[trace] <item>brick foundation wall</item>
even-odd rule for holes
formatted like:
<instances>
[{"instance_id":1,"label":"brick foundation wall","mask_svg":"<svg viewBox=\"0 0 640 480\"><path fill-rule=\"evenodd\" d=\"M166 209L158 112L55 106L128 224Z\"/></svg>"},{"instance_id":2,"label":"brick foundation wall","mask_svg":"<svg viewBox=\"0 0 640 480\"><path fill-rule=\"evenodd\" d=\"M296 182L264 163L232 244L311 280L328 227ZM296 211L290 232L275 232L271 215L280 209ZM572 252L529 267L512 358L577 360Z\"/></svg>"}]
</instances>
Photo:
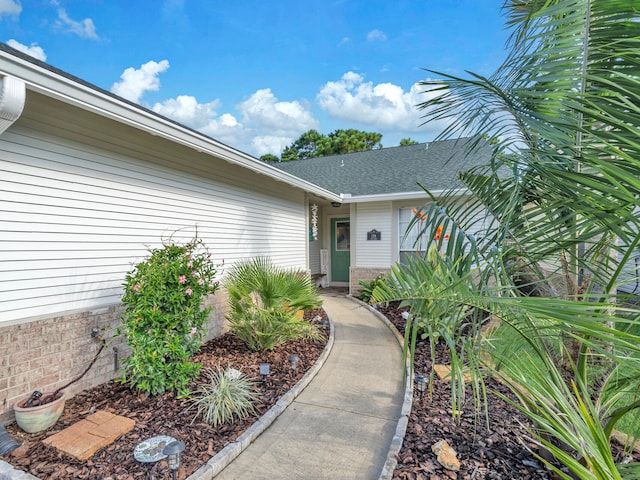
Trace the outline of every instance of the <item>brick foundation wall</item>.
<instances>
[{"instance_id":1,"label":"brick foundation wall","mask_svg":"<svg viewBox=\"0 0 640 480\"><path fill-rule=\"evenodd\" d=\"M112 339L120 322L122 307L117 305L94 310L69 314L12 325L0 326L0 410L0 422L13 421L13 404L20 399L29 395L35 390L51 392L79 376L86 368L99 350L100 342L90 336L95 326L108 343L94 365L83 378L66 389L69 397L81 391L103 383L117 377L121 372L115 370L115 356L113 348L117 348L119 363L129 353L124 337ZM226 307L226 292L220 291L206 299L205 305L214 307L209 319L207 340L220 335L227 329L224 318Z\"/></svg>"},{"instance_id":2,"label":"brick foundation wall","mask_svg":"<svg viewBox=\"0 0 640 480\"><path fill-rule=\"evenodd\" d=\"M359 281L365 281L369 282L376 278L379 274L386 274L390 272L390 268L373 268L351 267L350 270L350 280L349 293L354 296L357 296L361 288Z\"/></svg>"}]
</instances>

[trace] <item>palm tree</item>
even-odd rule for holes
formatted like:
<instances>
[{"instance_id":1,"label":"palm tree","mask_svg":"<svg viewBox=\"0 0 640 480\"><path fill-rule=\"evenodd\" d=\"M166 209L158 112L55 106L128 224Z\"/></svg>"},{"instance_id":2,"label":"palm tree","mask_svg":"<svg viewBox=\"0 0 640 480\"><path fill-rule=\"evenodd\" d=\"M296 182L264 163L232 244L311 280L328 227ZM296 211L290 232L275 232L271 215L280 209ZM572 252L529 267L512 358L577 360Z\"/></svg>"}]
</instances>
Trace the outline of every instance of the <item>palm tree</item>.
<instances>
[{"instance_id":1,"label":"palm tree","mask_svg":"<svg viewBox=\"0 0 640 480\"><path fill-rule=\"evenodd\" d=\"M304 311L319 307L322 303L317 291L308 274L302 271L289 270L276 266L268 257L258 257L236 263L227 274L224 283L229 299L228 319L231 331L242 340L253 350L270 350L293 339L300 338L319 340L321 336L316 325L303 320Z\"/></svg>"},{"instance_id":2,"label":"palm tree","mask_svg":"<svg viewBox=\"0 0 640 480\"><path fill-rule=\"evenodd\" d=\"M502 375L517 396L520 408L535 422L538 442L572 473L562 472L554 461L544 461L563 478L638 478L639 464L617 465L608 446L612 430L620 418L640 405L637 396L627 393L640 382L640 311L634 306L623 306L616 294L624 264L632 257L639 243L640 165L640 14L633 0L510 0L503 5L512 32L509 57L489 79L472 73L467 79L432 71L445 80L422 82L425 87L440 94L420 105L427 121L450 121L442 138L476 135L476 148L488 135L494 140L493 163L460 176L475 200L462 206L453 194L423 207L437 213L421 224L425 236L442 224L455 226L459 239L445 249L442 240L437 242L444 265L462 256L474 259L474 268L450 278L443 289L425 288L425 264L418 261L395 268L387 283L373 292L373 303L403 298L412 308L413 320L408 330L433 323L431 306L435 302L449 302L498 315L527 346L529 358L522 362L512 355L494 356ZM472 349L451 350L453 364L470 367L481 365L482 341L475 341ZM475 238L464 232L478 230L478 212L483 214L483 229ZM638 435L640 427L637 422L628 428ZM478 327L466 330L477 339ZM472 367L476 380L482 370ZM464 319L477 324L481 317ZM558 344L557 337L571 340Z\"/></svg>"}]
</instances>

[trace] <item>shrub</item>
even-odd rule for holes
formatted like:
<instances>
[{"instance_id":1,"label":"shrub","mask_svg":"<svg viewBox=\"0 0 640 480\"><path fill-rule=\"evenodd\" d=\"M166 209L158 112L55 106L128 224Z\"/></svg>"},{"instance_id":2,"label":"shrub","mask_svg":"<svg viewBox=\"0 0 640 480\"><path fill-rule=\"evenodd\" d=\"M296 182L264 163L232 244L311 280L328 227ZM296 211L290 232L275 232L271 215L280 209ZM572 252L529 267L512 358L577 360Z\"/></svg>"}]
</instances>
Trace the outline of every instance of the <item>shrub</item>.
<instances>
[{"instance_id":1,"label":"shrub","mask_svg":"<svg viewBox=\"0 0 640 480\"><path fill-rule=\"evenodd\" d=\"M204 333L205 322L212 308L202 308L204 297L217 291L218 285L215 281L216 268L201 240L195 239L184 245L167 244L160 248L150 250L150 256L136 265L126 276L123 299L125 309L119 334L124 334L132 354L124 360L124 377L120 380L128 382L132 387L151 395L172 391L182 396L188 393L187 383L198 375L200 366L189 362L190 356L200 348Z\"/></svg>"},{"instance_id":2,"label":"shrub","mask_svg":"<svg viewBox=\"0 0 640 480\"><path fill-rule=\"evenodd\" d=\"M193 421L200 417L207 423L214 426L232 422L234 417L242 418L255 413L254 403L258 398L255 392L256 383L239 371L234 369L222 370L220 366L215 369L206 369L205 374L208 378L208 382L193 393L192 403L187 410L195 408L197 411L194 417Z\"/></svg>"},{"instance_id":3,"label":"shrub","mask_svg":"<svg viewBox=\"0 0 640 480\"><path fill-rule=\"evenodd\" d=\"M270 350L293 339L302 338L319 340L321 336L317 326L303 320L299 314L304 311L321 306L321 301L308 275L304 272L287 270L274 266L268 258L260 257L255 259L234 265L225 282L229 297L229 309L228 318L231 332L240 338L253 350Z\"/></svg>"},{"instance_id":4,"label":"shrub","mask_svg":"<svg viewBox=\"0 0 640 480\"><path fill-rule=\"evenodd\" d=\"M359 292L359 296L362 301L366 303L370 302L372 294L375 288L379 285L384 283L386 275L380 274L372 280L368 282L364 280L359 281L359 285L362 287Z\"/></svg>"}]
</instances>

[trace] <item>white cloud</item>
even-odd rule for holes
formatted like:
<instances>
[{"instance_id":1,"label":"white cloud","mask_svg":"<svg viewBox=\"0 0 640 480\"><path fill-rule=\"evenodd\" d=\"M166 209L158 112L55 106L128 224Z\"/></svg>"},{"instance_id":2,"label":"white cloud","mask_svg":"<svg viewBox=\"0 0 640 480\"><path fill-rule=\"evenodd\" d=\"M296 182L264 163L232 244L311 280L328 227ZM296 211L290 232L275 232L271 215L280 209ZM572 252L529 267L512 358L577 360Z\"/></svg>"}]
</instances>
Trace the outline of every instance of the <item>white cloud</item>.
<instances>
[{"instance_id":1,"label":"white cloud","mask_svg":"<svg viewBox=\"0 0 640 480\"><path fill-rule=\"evenodd\" d=\"M219 105L219 101L215 100L208 103L198 103L196 97L185 95L181 95L173 99L168 99L161 103L157 103L151 108L156 112L196 129L206 126L211 117L216 116L216 110Z\"/></svg>"},{"instance_id":2,"label":"white cloud","mask_svg":"<svg viewBox=\"0 0 640 480\"><path fill-rule=\"evenodd\" d=\"M14 39L7 40L7 44L11 47L35 58L42 61L46 61L47 57L43 49L35 43L33 43L29 46L22 44Z\"/></svg>"},{"instance_id":3,"label":"white cloud","mask_svg":"<svg viewBox=\"0 0 640 480\"><path fill-rule=\"evenodd\" d=\"M187 95L180 95L174 99L170 99L154 104L152 110L184 125L199 131L217 140L243 150L242 144L248 141L246 137L247 133L244 127L232 114L226 113L218 116L217 111L220 105L220 101L216 100L206 103L199 103L195 97Z\"/></svg>"},{"instance_id":4,"label":"white cloud","mask_svg":"<svg viewBox=\"0 0 640 480\"><path fill-rule=\"evenodd\" d=\"M293 135L318 127L318 121L314 119L308 107L297 101L278 101L269 88L258 90L238 106L238 110L242 113L244 121L255 125L261 129L266 129L274 135L279 136L286 136Z\"/></svg>"},{"instance_id":5,"label":"white cloud","mask_svg":"<svg viewBox=\"0 0 640 480\"><path fill-rule=\"evenodd\" d=\"M367 40L370 41L385 41L387 40L387 36L383 31L376 29L374 29L367 34Z\"/></svg>"},{"instance_id":6,"label":"white cloud","mask_svg":"<svg viewBox=\"0 0 640 480\"><path fill-rule=\"evenodd\" d=\"M316 98L319 105L333 117L344 121L372 126L379 130L386 131L409 132L418 132L441 131L443 123L435 122L427 126L420 127L424 113L417 110L416 105L427 100L427 96L419 85L414 84L409 91L404 91L402 87L389 83L382 83L375 85L371 82L365 82L362 75L352 72L346 72L338 82L328 82L322 86Z\"/></svg>"},{"instance_id":7,"label":"white cloud","mask_svg":"<svg viewBox=\"0 0 640 480\"><path fill-rule=\"evenodd\" d=\"M20 3L16 1L10 0L0 0L0 18L5 15L10 16L17 16L22 12L22 7Z\"/></svg>"},{"instance_id":8,"label":"white cloud","mask_svg":"<svg viewBox=\"0 0 640 480\"><path fill-rule=\"evenodd\" d=\"M278 156L282 152L284 148L291 144L294 138L288 137L265 135L257 136L252 139L252 149L258 157L270 153Z\"/></svg>"},{"instance_id":9,"label":"white cloud","mask_svg":"<svg viewBox=\"0 0 640 480\"><path fill-rule=\"evenodd\" d=\"M142 65L140 69L128 68L121 75L121 81L113 84L111 88L112 92L135 103L139 103L141 97L147 91L155 91L159 90L160 82L157 75L169 69L169 64L168 60L163 60L159 62L150 61Z\"/></svg>"},{"instance_id":10,"label":"white cloud","mask_svg":"<svg viewBox=\"0 0 640 480\"><path fill-rule=\"evenodd\" d=\"M318 122L312 117L308 106L296 101L286 102L278 100L269 88L257 91L236 107L242 117L241 123L232 113L217 114L220 107L220 100L215 100L208 103L201 103L193 96L183 95L154 104L152 108L155 112L159 113L231 146L258 156L268 153L278 154L302 133L312 128L318 128Z\"/></svg>"},{"instance_id":11,"label":"white cloud","mask_svg":"<svg viewBox=\"0 0 640 480\"><path fill-rule=\"evenodd\" d=\"M341 46L350 42L352 40L348 37L343 37L341 41L339 42L338 46Z\"/></svg>"},{"instance_id":12,"label":"white cloud","mask_svg":"<svg viewBox=\"0 0 640 480\"><path fill-rule=\"evenodd\" d=\"M99 39L93 22L89 17L79 21L72 20L68 15L65 9L59 8L58 11L58 19L55 24L59 28L63 30L74 34L84 38Z\"/></svg>"},{"instance_id":13,"label":"white cloud","mask_svg":"<svg viewBox=\"0 0 640 480\"><path fill-rule=\"evenodd\" d=\"M370 82L364 82L364 76L351 72L346 72L338 82L327 82L318 93L317 100L321 107L333 117L366 124L392 126L415 127L418 123L417 119L419 116L414 107L418 100L414 89L405 93L401 87L388 83L374 85Z\"/></svg>"}]
</instances>

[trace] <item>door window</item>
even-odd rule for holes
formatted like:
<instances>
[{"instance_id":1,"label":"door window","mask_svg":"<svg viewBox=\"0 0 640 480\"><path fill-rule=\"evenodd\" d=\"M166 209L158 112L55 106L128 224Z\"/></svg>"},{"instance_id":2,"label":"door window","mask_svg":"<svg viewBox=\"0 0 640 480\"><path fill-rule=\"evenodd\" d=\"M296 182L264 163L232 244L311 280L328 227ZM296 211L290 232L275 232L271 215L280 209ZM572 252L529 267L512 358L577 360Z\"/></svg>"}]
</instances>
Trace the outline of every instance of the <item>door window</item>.
<instances>
[{"instance_id":1,"label":"door window","mask_svg":"<svg viewBox=\"0 0 640 480\"><path fill-rule=\"evenodd\" d=\"M335 251L350 251L350 221L337 221L335 229Z\"/></svg>"}]
</instances>

